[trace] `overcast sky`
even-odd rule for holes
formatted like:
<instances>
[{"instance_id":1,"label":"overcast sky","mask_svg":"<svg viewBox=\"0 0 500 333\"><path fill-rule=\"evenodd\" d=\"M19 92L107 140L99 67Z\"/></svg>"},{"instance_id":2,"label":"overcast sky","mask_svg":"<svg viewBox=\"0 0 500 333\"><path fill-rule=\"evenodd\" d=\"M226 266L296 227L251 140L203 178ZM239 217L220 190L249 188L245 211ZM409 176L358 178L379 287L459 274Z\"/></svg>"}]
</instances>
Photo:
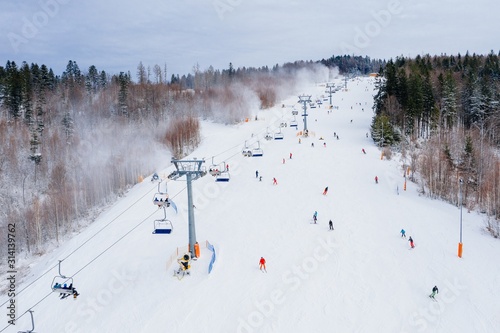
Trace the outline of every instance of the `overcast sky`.
<instances>
[{"instance_id":1,"label":"overcast sky","mask_svg":"<svg viewBox=\"0 0 500 333\"><path fill-rule=\"evenodd\" d=\"M13 60L20 64L24 61L47 65L60 75L70 59L75 60L84 73L91 64L111 74L129 71L135 76L137 66L141 60L145 66L167 65L168 74L188 74L197 63L203 71L211 65L218 69L226 69L231 61L235 67L250 67L271 66L297 60L318 60L345 53L388 59L401 55L414 57L418 54L463 54L467 51L483 54L500 50L500 2L493 0L422 0L416 1L400 0L194 0L84 0L0 0L0 65L4 66L7 60Z\"/></svg>"}]
</instances>

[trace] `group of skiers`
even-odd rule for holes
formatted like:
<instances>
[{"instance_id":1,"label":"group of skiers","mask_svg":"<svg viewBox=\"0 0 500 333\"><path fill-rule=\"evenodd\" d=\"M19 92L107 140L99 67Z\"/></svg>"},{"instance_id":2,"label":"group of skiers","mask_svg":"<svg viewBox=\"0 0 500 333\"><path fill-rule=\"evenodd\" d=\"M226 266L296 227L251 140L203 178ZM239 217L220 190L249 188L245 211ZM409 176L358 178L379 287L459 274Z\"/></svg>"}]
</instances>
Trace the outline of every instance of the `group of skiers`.
<instances>
[{"instance_id":1,"label":"group of skiers","mask_svg":"<svg viewBox=\"0 0 500 333\"><path fill-rule=\"evenodd\" d=\"M411 236L410 236L408 240L410 243L410 247L413 248L415 247L414 241L413 240ZM400 233L402 238L406 238L406 231L403 229L401 229Z\"/></svg>"},{"instance_id":2,"label":"group of skiers","mask_svg":"<svg viewBox=\"0 0 500 333\"><path fill-rule=\"evenodd\" d=\"M428 296L431 298L434 300L435 300L435 295L439 293L438 287L436 286L435 285L432 289L432 293ZM410 249L413 249L415 246L414 241L411 236L408 239L408 240L410 244ZM406 231L403 229L402 228L400 232L401 234L401 238L406 238Z\"/></svg>"},{"instance_id":3,"label":"group of skiers","mask_svg":"<svg viewBox=\"0 0 500 333\"><path fill-rule=\"evenodd\" d=\"M58 295L60 295L60 299L64 299L68 297L69 295L73 295L74 300L75 299L80 295L77 291L75 287L74 289L72 282L68 287L67 284L62 285L59 283L55 283L53 287L54 290L58 290L62 292Z\"/></svg>"}]
</instances>

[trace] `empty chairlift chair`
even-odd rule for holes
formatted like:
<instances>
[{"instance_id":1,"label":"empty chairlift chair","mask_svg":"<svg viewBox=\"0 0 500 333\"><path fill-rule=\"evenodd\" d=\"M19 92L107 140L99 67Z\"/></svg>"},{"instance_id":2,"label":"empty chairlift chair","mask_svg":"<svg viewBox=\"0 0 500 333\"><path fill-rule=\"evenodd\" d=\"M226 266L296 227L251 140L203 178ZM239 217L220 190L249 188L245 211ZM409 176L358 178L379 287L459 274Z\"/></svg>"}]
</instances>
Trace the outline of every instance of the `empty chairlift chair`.
<instances>
[{"instance_id":1,"label":"empty chairlift chair","mask_svg":"<svg viewBox=\"0 0 500 333\"><path fill-rule=\"evenodd\" d=\"M169 234L173 231L173 226L170 220L169 220L165 218L163 219L159 219L154 221L154 228L152 233L155 234Z\"/></svg>"},{"instance_id":2,"label":"empty chairlift chair","mask_svg":"<svg viewBox=\"0 0 500 333\"><path fill-rule=\"evenodd\" d=\"M257 144L258 142L258 146L257 148L253 148L252 151L252 156L255 157L259 157L263 156L263 151L260 146L260 142L258 140Z\"/></svg>"},{"instance_id":3,"label":"empty chairlift chair","mask_svg":"<svg viewBox=\"0 0 500 333\"><path fill-rule=\"evenodd\" d=\"M216 182L229 182L230 179L230 175L228 171L224 171L217 175L216 178Z\"/></svg>"},{"instance_id":4,"label":"empty chairlift chair","mask_svg":"<svg viewBox=\"0 0 500 333\"><path fill-rule=\"evenodd\" d=\"M279 132L274 133L274 140L282 140L284 139L284 135L281 131L281 127L279 131Z\"/></svg>"}]
</instances>

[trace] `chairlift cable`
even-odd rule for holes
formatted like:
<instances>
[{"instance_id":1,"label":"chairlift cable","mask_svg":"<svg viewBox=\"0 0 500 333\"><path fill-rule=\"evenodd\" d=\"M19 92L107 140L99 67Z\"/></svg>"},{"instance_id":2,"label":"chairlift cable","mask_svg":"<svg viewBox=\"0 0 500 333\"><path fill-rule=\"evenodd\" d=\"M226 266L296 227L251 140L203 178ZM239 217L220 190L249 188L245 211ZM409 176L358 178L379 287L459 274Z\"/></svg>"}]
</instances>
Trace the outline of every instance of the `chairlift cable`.
<instances>
[{"instance_id":1,"label":"chairlift cable","mask_svg":"<svg viewBox=\"0 0 500 333\"><path fill-rule=\"evenodd\" d=\"M138 199L127 208L99 230L79 246L72 251L60 261L64 261L75 253L114 222L137 203L151 192L156 189L156 186ZM155 211L114 242L90 261L72 275L73 278L75 276L86 268L101 256L118 243L155 214ZM39 276L38 277L16 293L17 296L51 271L59 265L58 264L53 266ZM15 321L22 317L32 309L54 293L50 292L22 314L15 319ZM237 147L241 146L241 143L240 143L217 154L213 157L221 155ZM185 187L171 197L174 198L184 191L188 187ZM226 158L231 159L240 154L240 151ZM9 302L13 298L9 298L4 303L0 304L1 307ZM13 324L9 324L0 331L2 332Z\"/></svg>"},{"instance_id":2,"label":"chairlift cable","mask_svg":"<svg viewBox=\"0 0 500 333\"><path fill-rule=\"evenodd\" d=\"M71 277L75 276L85 269L96 260L113 247L127 236L137 228L140 226L155 214L155 212L153 212L139 223L123 235L109 246L98 254L98 255L91 260L81 268L74 273ZM34 308L48 297L54 293L52 291L42 298L32 306L26 311L15 319L15 321L24 316L28 312ZM0 332L2 332L6 329L12 324L8 323L10 324L3 328ZM26 286L23 290L27 288ZM48 272L44 273L45 274Z\"/></svg>"}]
</instances>

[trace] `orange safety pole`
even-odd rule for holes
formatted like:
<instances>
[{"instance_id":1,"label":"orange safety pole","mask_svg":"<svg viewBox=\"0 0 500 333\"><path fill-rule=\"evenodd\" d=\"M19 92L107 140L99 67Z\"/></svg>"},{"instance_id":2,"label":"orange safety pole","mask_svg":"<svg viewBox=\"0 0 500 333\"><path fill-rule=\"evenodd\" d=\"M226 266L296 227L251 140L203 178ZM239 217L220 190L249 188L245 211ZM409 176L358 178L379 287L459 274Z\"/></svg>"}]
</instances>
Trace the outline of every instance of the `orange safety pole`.
<instances>
[{"instance_id":1,"label":"orange safety pole","mask_svg":"<svg viewBox=\"0 0 500 333\"><path fill-rule=\"evenodd\" d=\"M200 249L199 244L197 241L194 246L195 254L198 259L200 256Z\"/></svg>"},{"instance_id":2,"label":"orange safety pole","mask_svg":"<svg viewBox=\"0 0 500 333\"><path fill-rule=\"evenodd\" d=\"M462 243L458 243L458 257L461 258L462 258L463 246L463 244Z\"/></svg>"},{"instance_id":3,"label":"orange safety pole","mask_svg":"<svg viewBox=\"0 0 500 333\"><path fill-rule=\"evenodd\" d=\"M405 179L404 186L404 191L406 191L406 181Z\"/></svg>"}]
</instances>

